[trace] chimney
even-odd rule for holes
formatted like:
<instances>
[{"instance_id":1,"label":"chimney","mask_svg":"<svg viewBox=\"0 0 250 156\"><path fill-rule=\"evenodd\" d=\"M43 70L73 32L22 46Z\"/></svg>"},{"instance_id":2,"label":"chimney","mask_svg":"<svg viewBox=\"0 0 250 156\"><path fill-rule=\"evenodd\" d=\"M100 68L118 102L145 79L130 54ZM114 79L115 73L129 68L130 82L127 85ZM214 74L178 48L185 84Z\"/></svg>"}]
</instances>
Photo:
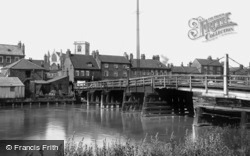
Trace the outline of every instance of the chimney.
<instances>
[{"instance_id":1,"label":"chimney","mask_svg":"<svg viewBox=\"0 0 250 156\"><path fill-rule=\"evenodd\" d=\"M130 60L133 60L133 55L134 54L130 53Z\"/></svg>"},{"instance_id":2,"label":"chimney","mask_svg":"<svg viewBox=\"0 0 250 156\"><path fill-rule=\"evenodd\" d=\"M94 51L96 52L96 57L99 57L99 50Z\"/></svg>"},{"instance_id":3,"label":"chimney","mask_svg":"<svg viewBox=\"0 0 250 156\"><path fill-rule=\"evenodd\" d=\"M188 66L191 67L192 66L192 62L189 62Z\"/></svg>"},{"instance_id":4,"label":"chimney","mask_svg":"<svg viewBox=\"0 0 250 156\"><path fill-rule=\"evenodd\" d=\"M243 69L243 65L241 63L239 68L242 69Z\"/></svg>"},{"instance_id":5,"label":"chimney","mask_svg":"<svg viewBox=\"0 0 250 156\"><path fill-rule=\"evenodd\" d=\"M172 68L174 66L172 62L171 65Z\"/></svg>"},{"instance_id":6,"label":"chimney","mask_svg":"<svg viewBox=\"0 0 250 156\"><path fill-rule=\"evenodd\" d=\"M44 63L45 63L49 62L47 60L48 58L46 54L44 56Z\"/></svg>"},{"instance_id":7,"label":"chimney","mask_svg":"<svg viewBox=\"0 0 250 156\"><path fill-rule=\"evenodd\" d=\"M160 60L160 59L159 55L153 55L152 59L155 60L161 61Z\"/></svg>"},{"instance_id":8,"label":"chimney","mask_svg":"<svg viewBox=\"0 0 250 156\"><path fill-rule=\"evenodd\" d=\"M85 42L85 55L89 55L90 51L90 44L87 42Z\"/></svg>"},{"instance_id":9,"label":"chimney","mask_svg":"<svg viewBox=\"0 0 250 156\"><path fill-rule=\"evenodd\" d=\"M145 60L145 54L141 54L141 60Z\"/></svg>"},{"instance_id":10,"label":"chimney","mask_svg":"<svg viewBox=\"0 0 250 156\"><path fill-rule=\"evenodd\" d=\"M41 67L44 67L44 61L41 61Z\"/></svg>"},{"instance_id":11,"label":"chimney","mask_svg":"<svg viewBox=\"0 0 250 156\"><path fill-rule=\"evenodd\" d=\"M23 53L24 56L25 54L25 45L23 43L21 46L21 50ZM21 43L20 42L20 44L21 44Z\"/></svg>"},{"instance_id":12,"label":"chimney","mask_svg":"<svg viewBox=\"0 0 250 156\"><path fill-rule=\"evenodd\" d=\"M32 58L30 56L29 61L32 62Z\"/></svg>"},{"instance_id":13,"label":"chimney","mask_svg":"<svg viewBox=\"0 0 250 156\"><path fill-rule=\"evenodd\" d=\"M68 48L66 52L66 57L70 57L71 53L71 52Z\"/></svg>"},{"instance_id":14,"label":"chimney","mask_svg":"<svg viewBox=\"0 0 250 156\"><path fill-rule=\"evenodd\" d=\"M181 62L181 67L183 67L183 62Z\"/></svg>"},{"instance_id":15,"label":"chimney","mask_svg":"<svg viewBox=\"0 0 250 156\"><path fill-rule=\"evenodd\" d=\"M207 59L209 60L212 60L212 57L210 56L209 55Z\"/></svg>"},{"instance_id":16,"label":"chimney","mask_svg":"<svg viewBox=\"0 0 250 156\"><path fill-rule=\"evenodd\" d=\"M92 54L93 58L96 58L96 52L94 51L92 51Z\"/></svg>"},{"instance_id":17,"label":"chimney","mask_svg":"<svg viewBox=\"0 0 250 156\"><path fill-rule=\"evenodd\" d=\"M18 46L21 50L22 45L21 41L18 42Z\"/></svg>"}]
</instances>

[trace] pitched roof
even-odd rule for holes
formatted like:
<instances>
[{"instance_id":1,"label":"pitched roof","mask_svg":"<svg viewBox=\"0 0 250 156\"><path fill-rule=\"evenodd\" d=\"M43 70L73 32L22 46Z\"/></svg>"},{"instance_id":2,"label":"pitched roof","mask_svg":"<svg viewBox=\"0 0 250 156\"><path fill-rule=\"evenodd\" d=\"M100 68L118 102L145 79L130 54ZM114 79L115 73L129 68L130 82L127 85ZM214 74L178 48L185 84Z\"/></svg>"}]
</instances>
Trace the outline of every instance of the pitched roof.
<instances>
[{"instance_id":1,"label":"pitched roof","mask_svg":"<svg viewBox=\"0 0 250 156\"><path fill-rule=\"evenodd\" d=\"M0 44L0 54L5 55L19 55L24 56L23 52L22 52L21 48L18 47L18 45L14 45Z\"/></svg>"},{"instance_id":2,"label":"pitched roof","mask_svg":"<svg viewBox=\"0 0 250 156\"><path fill-rule=\"evenodd\" d=\"M237 67L231 67L230 69L229 67L229 72L235 75L248 75L246 74L250 73L250 69Z\"/></svg>"},{"instance_id":3,"label":"pitched roof","mask_svg":"<svg viewBox=\"0 0 250 156\"><path fill-rule=\"evenodd\" d=\"M222 64L218 61L220 60L206 59L196 59L201 65L205 65L216 66L222 66Z\"/></svg>"},{"instance_id":4,"label":"pitched roof","mask_svg":"<svg viewBox=\"0 0 250 156\"><path fill-rule=\"evenodd\" d=\"M125 58L125 56L121 56L107 55L99 55L98 58L99 58L101 62L106 63L120 63L129 64L130 63L128 59Z\"/></svg>"},{"instance_id":5,"label":"pitched roof","mask_svg":"<svg viewBox=\"0 0 250 156\"><path fill-rule=\"evenodd\" d=\"M200 74L199 70L195 67L181 66L174 66L170 69L172 69L172 73L176 73L191 74Z\"/></svg>"},{"instance_id":6,"label":"pitched roof","mask_svg":"<svg viewBox=\"0 0 250 156\"><path fill-rule=\"evenodd\" d=\"M45 69L38 65L25 59L21 59L9 65L2 68L3 69L32 69L41 70L45 70Z\"/></svg>"},{"instance_id":7,"label":"pitched roof","mask_svg":"<svg viewBox=\"0 0 250 156\"><path fill-rule=\"evenodd\" d=\"M74 67L74 68L79 69L99 69L99 68L96 61L92 55L85 55L75 54L71 54L70 58L72 63ZM92 65L93 66L88 66L88 63L91 63Z\"/></svg>"},{"instance_id":8,"label":"pitched roof","mask_svg":"<svg viewBox=\"0 0 250 156\"><path fill-rule=\"evenodd\" d=\"M49 84L57 81L68 77L69 76L64 75L66 76L58 76L54 78L47 81L41 80L36 80L35 83L38 84Z\"/></svg>"},{"instance_id":9,"label":"pitched roof","mask_svg":"<svg viewBox=\"0 0 250 156\"><path fill-rule=\"evenodd\" d=\"M31 59L33 60L27 60L37 65L46 69L47 70L49 70L49 64L44 62L44 60L35 60ZM43 67L42 65L43 63Z\"/></svg>"},{"instance_id":10,"label":"pitched roof","mask_svg":"<svg viewBox=\"0 0 250 156\"><path fill-rule=\"evenodd\" d=\"M0 83L1 81L0 86L24 86L24 85L20 80L18 77L0 77Z\"/></svg>"},{"instance_id":11,"label":"pitched roof","mask_svg":"<svg viewBox=\"0 0 250 156\"><path fill-rule=\"evenodd\" d=\"M167 68L167 66L159 61L157 60L149 59L141 60L140 58L140 68L152 68L150 69L155 68ZM137 60L139 59L133 59L132 62L132 68L137 68Z\"/></svg>"}]
</instances>

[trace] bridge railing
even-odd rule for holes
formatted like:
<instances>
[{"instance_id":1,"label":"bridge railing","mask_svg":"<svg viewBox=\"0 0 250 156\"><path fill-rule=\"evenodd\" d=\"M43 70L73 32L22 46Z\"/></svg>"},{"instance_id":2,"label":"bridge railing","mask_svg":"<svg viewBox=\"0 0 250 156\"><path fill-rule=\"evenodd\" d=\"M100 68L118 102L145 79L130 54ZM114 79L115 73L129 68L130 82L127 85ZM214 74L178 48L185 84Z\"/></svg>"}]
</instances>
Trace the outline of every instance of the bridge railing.
<instances>
[{"instance_id":1,"label":"bridge railing","mask_svg":"<svg viewBox=\"0 0 250 156\"><path fill-rule=\"evenodd\" d=\"M138 86L144 86L144 85L156 87L176 87L174 88L183 87L188 87L191 89L194 87L200 87L206 89L213 87L214 88L223 88L223 75L159 75L155 76L151 76L134 78L126 79L109 80L97 81L88 82L83 84L79 86L75 85L75 89L101 88L105 88L105 87L109 88L126 87L131 86L129 87ZM228 85L232 87L236 87L243 88L250 87L250 77L248 76L236 75L232 75L228 77Z\"/></svg>"}]
</instances>

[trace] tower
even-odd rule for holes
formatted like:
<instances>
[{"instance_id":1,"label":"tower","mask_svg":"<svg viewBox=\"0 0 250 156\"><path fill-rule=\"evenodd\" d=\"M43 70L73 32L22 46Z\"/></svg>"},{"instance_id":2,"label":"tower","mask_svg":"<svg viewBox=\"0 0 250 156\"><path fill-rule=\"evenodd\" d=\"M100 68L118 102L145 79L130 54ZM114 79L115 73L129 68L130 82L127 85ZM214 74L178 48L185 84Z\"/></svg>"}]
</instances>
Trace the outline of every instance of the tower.
<instances>
[{"instance_id":1,"label":"tower","mask_svg":"<svg viewBox=\"0 0 250 156\"><path fill-rule=\"evenodd\" d=\"M81 41L76 41L74 42L75 48L75 54L80 54L82 55L86 54L84 55L89 55L90 48L89 50L90 46L91 45L87 42Z\"/></svg>"}]
</instances>

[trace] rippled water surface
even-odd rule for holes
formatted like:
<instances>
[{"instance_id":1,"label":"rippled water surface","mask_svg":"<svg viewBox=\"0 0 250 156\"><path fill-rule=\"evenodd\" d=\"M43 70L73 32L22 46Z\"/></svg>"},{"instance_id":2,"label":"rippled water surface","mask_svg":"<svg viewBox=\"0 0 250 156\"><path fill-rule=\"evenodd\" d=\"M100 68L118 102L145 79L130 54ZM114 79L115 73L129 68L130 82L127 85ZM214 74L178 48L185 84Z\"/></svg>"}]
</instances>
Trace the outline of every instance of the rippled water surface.
<instances>
[{"instance_id":1,"label":"rippled water surface","mask_svg":"<svg viewBox=\"0 0 250 156\"><path fill-rule=\"evenodd\" d=\"M148 138L157 134L161 140L168 140L173 131L176 137L182 139L188 130L188 134L193 135L192 130L193 118L180 116L170 117L141 117L139 112L130 112L122 113L118 108L101 109L95 106L71 105L60 105L58 106L31 106L17 107L13 108L9 107L0 108L0 140L6 139L11 140L65 140L70 137L75 133L75 139L78 141L84 137L85 143L90 143L95 140L98 143L102 143L105 138L108 141L117 140L122 142L129 138L134 141L139 141L148 136Z\"/></svg>"}]
</instances>

